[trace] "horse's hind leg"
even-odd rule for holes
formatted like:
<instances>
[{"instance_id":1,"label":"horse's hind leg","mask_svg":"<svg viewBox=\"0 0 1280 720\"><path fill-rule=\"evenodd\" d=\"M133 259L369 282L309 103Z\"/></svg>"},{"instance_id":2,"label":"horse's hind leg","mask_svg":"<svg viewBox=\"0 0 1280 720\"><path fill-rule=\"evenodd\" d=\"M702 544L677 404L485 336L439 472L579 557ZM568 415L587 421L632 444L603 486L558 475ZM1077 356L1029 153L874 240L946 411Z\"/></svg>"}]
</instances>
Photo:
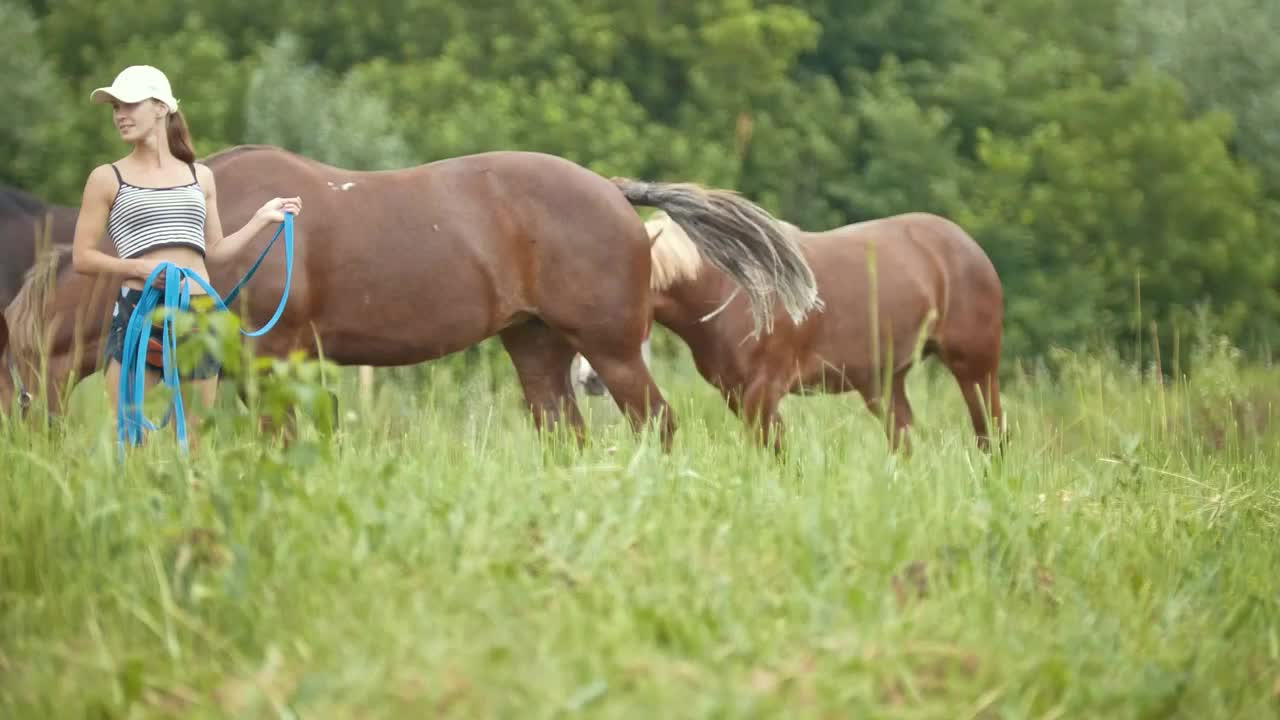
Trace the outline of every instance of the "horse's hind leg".
<instances>
[{"instance_id":1,"label":"horse's hind leg","mask_svg":"<svg viewBox=\"0 0 1280 720\"><path fill-rule=\"evenodd\" d=\"M583 354L589 361L620 409L627 417L636 431L640 430L647 421L656 415L660 416L660 432L663 449L670 451L675 430L675 425L670 408L653 379L644 361L641 349L638 344L627 350L618 350L597 344L583 348ZM592 338L584 338L584 342L591 342Z\"/></svg>"},{"instance_id":2,"label":"horse's hind leg","mask_svg":"<svg viewBox=\"0 0 1280 720\"><path fill-rule=\"evenodd\" d=\"M570 368L575 352L567 340L557 331L538 320L532 320L500 332L501 340L514 365L522 387L527 405L534 418L535 426L540 432L557 427L561 419L568 419L580 447L584 441L584 423L573 397Z\"/></svg>"},{"instance_id":3,"label":"horse's hind leg","mask_svg":"<svg viewBox=\"0 0 1280 720\"><path fill-rule=\"evenodd\" d=\"M979 448L986 452L991 449L990 440L991 430L988 426L988 414L993 423L995 431L999 434L1003 426L1003 420L999 397L999 383L996 373L993 369L991 372L974 376L955 374L965 401L968 408ZM989 400L984 404L984 397Z\"/></svg>"},{"instance_id":4,"label":"horse's hind leg","mask_svg":"<svg viewBox=\"0 0 1280 720\"><path fill-rule=\"evenodd\" d=\"M957 380L970 415L979 448L985 451L990 451L991 430L988 426L988 415L993 423L995 432L1000 435L1004 424L999 395L998 366L998 349L993 352L976 353L972 354L942 353L942 359Z\"/></svg>"},{"instance_id":5,"label":"horse's hind leg","mask_svg":"<svg viewBox=\"0 0 1280 720\"><path fill-rule=\"evenodd\" d=\"M910 447L909 432L914 419L913 411L906 393L905 382L909 367L900 370L893 376L891 401L892 427L889 439L891 448L895 451L901 448L906 454L910 454Z\"/></svg>"}]
</instances>

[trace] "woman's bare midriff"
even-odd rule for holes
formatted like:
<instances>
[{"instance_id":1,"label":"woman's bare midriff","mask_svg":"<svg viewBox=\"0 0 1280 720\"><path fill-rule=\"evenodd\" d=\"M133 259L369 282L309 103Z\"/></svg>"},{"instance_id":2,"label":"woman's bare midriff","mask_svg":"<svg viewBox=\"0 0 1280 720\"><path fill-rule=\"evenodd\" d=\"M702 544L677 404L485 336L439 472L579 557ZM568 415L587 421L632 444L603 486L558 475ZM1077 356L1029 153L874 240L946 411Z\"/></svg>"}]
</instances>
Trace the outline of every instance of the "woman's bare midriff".
<instances>
[{"instance_id":1,"label":"woman's bare midriff","mask_svg":"<svg viewBox=\"0 0 1280 720\"><path fill-rule=\"evenodd\" d=\"M204 259L198 251L189 247L174 247L158 248L135 257L134 259L153 259L159 261L167 261L175 265L189 269L207 282L209 282L209 276ZM139 290L143 288L144 279L130 278L123 283L127 287ZM205 290L197 284L192 282L189 286L192 295L205 294Z\"/></svg>"}]
</instances>

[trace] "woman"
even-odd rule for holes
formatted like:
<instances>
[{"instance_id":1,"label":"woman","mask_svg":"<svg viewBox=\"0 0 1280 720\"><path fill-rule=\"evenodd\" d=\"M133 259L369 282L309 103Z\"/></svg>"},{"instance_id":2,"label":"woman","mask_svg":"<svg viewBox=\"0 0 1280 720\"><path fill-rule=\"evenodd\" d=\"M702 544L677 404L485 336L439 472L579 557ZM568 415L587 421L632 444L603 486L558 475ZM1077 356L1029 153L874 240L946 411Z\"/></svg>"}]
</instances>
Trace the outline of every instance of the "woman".
<instances>
[{"instance_id":1,"label":"woman","mask_svg":"<svg viewBox=\"0 0 1280 720\"><path fill-rule=\"evenodd\" d=\"M214 175L205 165L196 163L191 138L166 75L152 66L131 66L122 71L110 86L93 90L90 102L112 105L114 125L122 140L132 146L130 153L116 162L95 167L86 182L73 242L73 266L77 272L88 275L107 274L125 277L114 308L105 350L106 380L113 414L117 405L125 331L147 278L163 261L187 268L209 283L206 260L212 264L225 262L240 252L247 242L270 224L284 221L284 213L301 214L300 198L274 198L262 206L242 229L224 237L218 215ZM205 357L182 379L197 392L184 394L188 428L195 429L193 400L197 398L206 406L213 404L220 365L214 357ZM191 281L191 310L205 313L215 305L197 284ZM153 387L161 378L159 363L148 362L146 387ZM98 249L102 232L108 233L116 251L115 257ZM157 341L162 334L159 325L152 325L151 334ZM163 274L155 281L163 287Z\"/></svg>"}]
</instances>

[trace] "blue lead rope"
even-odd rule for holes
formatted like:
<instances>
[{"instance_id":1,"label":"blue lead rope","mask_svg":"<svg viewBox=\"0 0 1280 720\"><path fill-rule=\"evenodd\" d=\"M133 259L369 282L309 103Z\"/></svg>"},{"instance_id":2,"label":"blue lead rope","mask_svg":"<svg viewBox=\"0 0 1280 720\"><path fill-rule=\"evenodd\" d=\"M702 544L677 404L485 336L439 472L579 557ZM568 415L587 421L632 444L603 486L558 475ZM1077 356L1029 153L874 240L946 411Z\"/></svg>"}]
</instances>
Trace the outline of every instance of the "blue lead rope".
<instances>
[{"instance_id":1,"label":"blue lead rope","mask_svg":"<svg viewBox=\"0 0 1280 720\"><path fill-rule=\"evenodd\" d=\"M192 270L167 262L160 263L146 279L141 298L133 310L127 325L123 346L117 414L118 446L123 453L125 442L135 446L141 442L143 431L158 429L143 414L147 346L150 336L151 317L158 304L163 306L162 333L162 380L172 391L171 403L159 427L164 427L172 417L178 441L185 453L187 449L187 436L177 366L177 339L173 327L174 310L188 312L191 296L189 280L195 282L212 298L219 309L226 310L259 267L278 238L284 234L286 274L282 296L273 317L259 330L239 332L250 337L260 336L271 330L281 317L289 295L293 265L294 247L293 214L285 212L284 221L254 264L224 299L202 278ZM163 292L152 284L162 272L165 278Z\"/></svg>"}]
</instances>

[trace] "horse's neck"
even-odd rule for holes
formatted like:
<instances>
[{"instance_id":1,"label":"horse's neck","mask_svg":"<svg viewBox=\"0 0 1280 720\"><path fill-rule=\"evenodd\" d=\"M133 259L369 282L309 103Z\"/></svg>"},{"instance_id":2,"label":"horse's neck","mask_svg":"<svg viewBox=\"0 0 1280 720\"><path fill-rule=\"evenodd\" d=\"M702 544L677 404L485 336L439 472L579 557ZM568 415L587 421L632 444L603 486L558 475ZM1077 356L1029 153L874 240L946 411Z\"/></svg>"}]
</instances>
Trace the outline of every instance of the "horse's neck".
<instances>
[{"instance_id":1,"label":"horse's neck","mask_svg":"<svg viewBox=\"0 0 1280 720\"><path fill-rule=\"evenodd\" d=\"M732 324L733 319L742 313L743 307L737 302L742 291L723 273L710 265L704 265L695 279L679 281L657 295L655 306L655 320L677 334L689 345L714 343L726 324ZM728 305L731 300L735 301L732 307Z\"/></svg>"}]
</instances>

